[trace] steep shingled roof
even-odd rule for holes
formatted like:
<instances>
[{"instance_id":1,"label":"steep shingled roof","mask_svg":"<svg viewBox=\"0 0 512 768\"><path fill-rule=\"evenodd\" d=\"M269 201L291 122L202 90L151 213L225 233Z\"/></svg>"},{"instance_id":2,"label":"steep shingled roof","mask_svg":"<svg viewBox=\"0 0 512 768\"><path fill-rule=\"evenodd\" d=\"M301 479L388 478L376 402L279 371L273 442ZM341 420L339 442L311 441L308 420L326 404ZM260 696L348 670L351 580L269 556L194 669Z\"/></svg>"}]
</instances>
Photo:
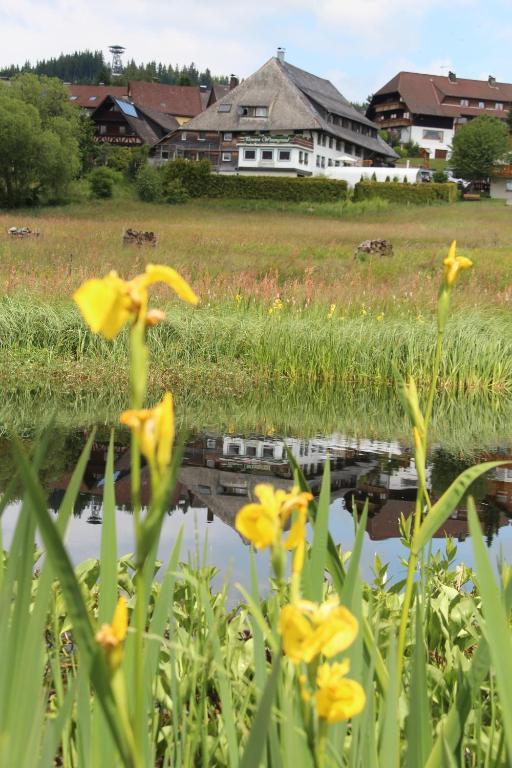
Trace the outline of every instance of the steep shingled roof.
<instances>
[{"instance_id":1,"label":"steep shingled roof","mask_svg":"<svg viewBox=\"0 0 512 768\"><path fill-rule=\"evenodd\" d=\"M493 85L486 81L458 78L453 82L446 76L407 72L400 72L373 95L376 97L394 93L399 93L412 114L425 114L438 116L455 117L465 113L464 108L456 104L447 104L443 102L447 98L463 98L494 102L512 102L512 84L497 82ZM482 114L496 115L503 117L503 111L481 109ZM479 114L478 108L472 107L470 115Z\"/></svg>"},{"instance_id":2,"label":"steep shingled roof","mask_svg":"<svg viewBox=\"0 0 512 768\"><path fill-rule=\"evenodd\" d=\"M130 81L128 91L131 100L144 108L152 109L159 112L176 116L193 117L201 113L203 108L199 86L184 86L168 85L160 83L152 83L140 81Z\"/></svg>"}]
</instances>

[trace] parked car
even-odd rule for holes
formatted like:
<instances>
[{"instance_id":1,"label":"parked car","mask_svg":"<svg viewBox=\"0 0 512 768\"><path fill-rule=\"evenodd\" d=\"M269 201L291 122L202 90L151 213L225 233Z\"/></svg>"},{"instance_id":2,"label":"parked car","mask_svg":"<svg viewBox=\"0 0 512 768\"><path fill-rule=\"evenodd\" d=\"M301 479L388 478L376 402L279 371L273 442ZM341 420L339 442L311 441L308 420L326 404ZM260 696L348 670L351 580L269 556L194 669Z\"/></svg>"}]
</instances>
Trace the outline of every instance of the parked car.
<instances>
[{"instance_id":1,"label":"parked car","mask_svg":"<svg viewBox=\"0 0 512 768\"><path fill-rule=\"evenodd\" d=\"M449 169L446 172L449 182L456 183L459 189L463 192L467 191L471 187L471 182L461 178L454 175L453 170Z\"/></svg>"},{"instance_id":2,"label":"parked car","mask_svg":"<svg viewBox=\"0 0 512 768\"><path fill-rule=\"evenodd\" d=\"M421 182L425 182L427 183L432 182L433 178L433 173L429 169L421 168L419 171L419 177Z\"/></svg>"}]
</instances>

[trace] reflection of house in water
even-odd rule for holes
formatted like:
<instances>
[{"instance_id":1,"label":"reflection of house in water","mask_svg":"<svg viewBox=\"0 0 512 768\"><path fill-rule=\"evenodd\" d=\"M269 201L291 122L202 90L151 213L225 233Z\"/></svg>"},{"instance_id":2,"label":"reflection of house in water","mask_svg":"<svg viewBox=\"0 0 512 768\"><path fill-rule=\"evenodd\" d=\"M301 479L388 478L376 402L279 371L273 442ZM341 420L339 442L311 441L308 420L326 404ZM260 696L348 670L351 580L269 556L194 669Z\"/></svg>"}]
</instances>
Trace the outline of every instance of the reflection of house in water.
<instances>
[{"instance_id":1,"label":"reflection of house in water","mask_svg":"<svg viewBox=\"0 0 512 768\"><path fill-rule=\"evenodd\" d=\"M341 435L303 439L293 438L285 439L272 435L250 436L206 434L192 437L186 445L177 485L169 505L169 515L178 507L185 512L190 508L206 509L206 521L210 522L217 517L233 528L236 515L241 506L254 497L254 487L261 482L268 482L279 488L290 489L292 473L287 457L287 447L307 477L313 493L319 493L325 461L329 460L331 472L331 498L343 497L347 510L352 511L352 499L360 513L367 498L369 503L368 534L372 540L381 540L399 536L398 522L401 514L407 517L413 513L417 484L417 474L411 451L398 443L346 438ZM108 442L96 441L93 446L75 507L75 514L92 524L100 523ZM512 516L512 467L497 470L487 484L487 492L478 505L479 515L489 542L500 527L508 523L508 516ZM114 487L117 508L131 510L130 450L128 445L119 443L114 446ZM435 535L439 537L450 536L461 541L468 535L467 514L463 503ZM72 474L67 474L49 486L49 504L52 509L58 509ZM141 502L146 507L150 500L150 479L147 467L143 467L141 473ZM429 464L426 475L427 485L431 490L433 464Z\"/></svg>"}]
</instances>

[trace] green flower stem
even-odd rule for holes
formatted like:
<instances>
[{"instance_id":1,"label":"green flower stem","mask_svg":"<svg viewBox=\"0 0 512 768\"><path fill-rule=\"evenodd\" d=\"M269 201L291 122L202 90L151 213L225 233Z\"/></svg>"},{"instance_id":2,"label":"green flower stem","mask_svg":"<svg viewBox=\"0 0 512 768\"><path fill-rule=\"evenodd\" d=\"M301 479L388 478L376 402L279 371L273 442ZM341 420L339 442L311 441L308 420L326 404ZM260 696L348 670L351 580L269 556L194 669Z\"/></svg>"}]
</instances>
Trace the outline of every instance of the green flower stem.
<instances>
[{"instance_id":1,"label":"green flower stem","mask_svg":"<svg viewBox=\"0 0 512 768\"><path fill-rule=\"evenodd\" d=\"M146 625L144 566L140 556L140 546L142 531L141 508L141 461L140 450L136 439L132 432L131 443L131 482L132 502L134 513L134 524L136 563L135 584L135 629L134 682L135 699L134 714L134 728L136 765L142 765L147 727L145 705L144 676L144 636ZM130 335L130 385L131 407L136 410L143 408L147 384L147 349L145 343L145 328L143 319L139 319L132 327Z\"/></svg>"},{"instance_id":2,"label":"green flower stem","mask_svg":"<svg viewBox=\"0 0 512 768\"><path fill-rule=\"evenodd\" d=\"M323 718L319 718L318 726L316 750L315 753L315 768L324 768L326 755L326 745L328 724Z\"/></svg>"}]
</instances>

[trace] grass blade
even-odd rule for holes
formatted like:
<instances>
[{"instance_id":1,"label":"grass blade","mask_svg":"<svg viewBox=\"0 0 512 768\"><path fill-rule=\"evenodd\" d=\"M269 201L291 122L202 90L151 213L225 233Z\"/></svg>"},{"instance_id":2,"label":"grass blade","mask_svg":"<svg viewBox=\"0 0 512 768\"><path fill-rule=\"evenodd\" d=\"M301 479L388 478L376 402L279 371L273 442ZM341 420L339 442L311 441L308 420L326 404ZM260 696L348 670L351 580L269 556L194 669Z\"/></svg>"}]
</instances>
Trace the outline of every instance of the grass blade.
<instances>
[{"instance_id":1,"label":"grass blade","mask_svg":"<svg viewBox=\"0 0 512 768\"><path fill-rule=\"evenodd\" d=\"M281 664L281 655L279 652L274 659L271 672L269 676L262 696L256 714L242 758L239 764L239 768L259 768L264 749L267 741L267 734L269 727Z\"/></svg>"}]
</instances>

